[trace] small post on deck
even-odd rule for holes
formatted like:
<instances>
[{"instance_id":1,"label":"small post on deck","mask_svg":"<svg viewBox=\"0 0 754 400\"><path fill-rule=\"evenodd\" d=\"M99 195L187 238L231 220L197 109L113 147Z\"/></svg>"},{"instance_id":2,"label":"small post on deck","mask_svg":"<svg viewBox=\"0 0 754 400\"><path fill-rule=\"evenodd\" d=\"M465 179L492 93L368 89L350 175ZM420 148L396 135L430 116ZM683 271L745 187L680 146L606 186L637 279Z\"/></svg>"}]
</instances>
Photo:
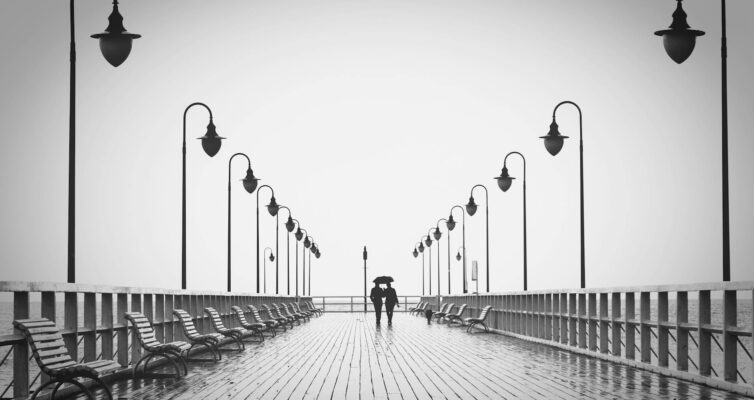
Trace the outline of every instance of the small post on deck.
<instances>
[{"instance_id":1,"label":"small post on deck","mask_svg":"<svg viewBox=\"0 0 754 400\"><path fill-rule=\"evenodd\" d=\"M363 249L364 272L364 311L366 314L367 310L367 257L367 249L365 245Z\"/></svg>"}]
</instances>

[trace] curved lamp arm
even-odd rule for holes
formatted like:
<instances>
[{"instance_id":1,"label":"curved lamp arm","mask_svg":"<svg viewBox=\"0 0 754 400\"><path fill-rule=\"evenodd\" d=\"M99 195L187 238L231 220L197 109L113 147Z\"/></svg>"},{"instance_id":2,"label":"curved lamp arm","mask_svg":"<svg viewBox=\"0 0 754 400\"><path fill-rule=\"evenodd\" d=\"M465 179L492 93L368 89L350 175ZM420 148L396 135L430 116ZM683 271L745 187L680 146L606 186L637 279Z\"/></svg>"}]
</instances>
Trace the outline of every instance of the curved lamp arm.
<instances>
[{"instance_id":1,"label":"curved lamp arm","mask_svg":"<svg viewBox=\"0 0 754 400\"><path fill-rule=\"evenodd\" d=\"M472 187L470 192L470 196L473 197L473 193L474 189L478 187L482 187L484 189L485 193L485 199L487 203L488 197L488 191L485 185L481 184L477 184Z\"/></svg>"},{"instance_id":2,"label":"curved lamp arm","mask_svg":"<svg viewBox=\"0 0 754 400\"><path fill-rule=\"evenodd\" d=\"M271 197L274 197L274 190L271 186L264 184L257 189L256 194L257 194L256 199L257 210L258 212L259 204L259 194L264 187L265 189L265 187L269 189L271 193Z\"/></svg>"},{"instance_id":3,"label":"curved lamp arm","mask_svg":"<svg viewBox=\"0 0 754 400\"><path fill-rule=\"evenodd\" d=\"M567 104L574 106L577 110L579 115L579 122L580 130L579 134L580 142L582 139L583 130L582 127L582 112L579 106L574 102L566 100L561 102L556 105L553 111L553 121L555 121L557 109L561 106Z\"/></svg>"},{"instance_id":4,"label":"curved lamp arm","mask_svg":"<svg viewBox=\"0 0 754 400\"><path fill-rule=\"evenodd\" d=\"M249 169L251 168L250 159L245 153L239 153L241 152L233 154L229 159L228 164L228 187L230 190L231 182L231 166L233 158L240 155L246 158L248 167Z\"/></svg>"},{"instance_id":5,"label":"curved lamp arm","mask_svg":"<svg viewBox=\"0 0 754 400\"><path fill-rule=\"evenodd\" d=\"M189 109L195 106L202 106L208 111L210 119L210 123L212 123L213 119L213 115L211 110L206 104L199 102L195 102L187 106L184 112L183 117L183 138L184 150L185 152L186 132L186 119Z\"/></svg>"},{"instance_id":6,"label":"curved lamp arm","mask_svg":"<svg viewBox=\"0 0 754 400\"><path fill-rule=\"evenodd\" d=\"M458 205L454 205L450 210L450 214L452 217L453 213L453 210L457 208L461 210L462 218L462 224L466 225L465 224L465 214L466 214L465 210L462 206Z\"/></svg>"}]
</instances>

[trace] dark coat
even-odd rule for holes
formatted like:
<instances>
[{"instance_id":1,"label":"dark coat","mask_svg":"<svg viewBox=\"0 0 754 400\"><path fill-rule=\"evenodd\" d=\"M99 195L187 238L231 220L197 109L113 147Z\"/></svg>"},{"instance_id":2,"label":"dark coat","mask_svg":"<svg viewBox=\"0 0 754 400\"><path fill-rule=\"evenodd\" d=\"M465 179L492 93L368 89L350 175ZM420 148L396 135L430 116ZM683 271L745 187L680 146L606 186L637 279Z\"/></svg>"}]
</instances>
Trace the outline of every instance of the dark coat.
<instances>
[{"instance_id":1,"label":"dark coat","mask_svg":"<svg viewBox=\"0 0 754 400\"><path fill-rule=\"evenodd\" d=\"M384 292L381 288L377 287L373 287L370 293L370 298L372 302L378 304L383 304L382 297L384 297Z\"/></svg>"},{"instance_id":2,"label":"dark coat","mask_svg":"<svg viewBox=\"0 0 754 400\"><path fill-rule=\"evenodd\" d=\"M399 302L395 289L391 287L388 287L383 291L385 299L385 304L398 304Z\"/></svg>"}]
</instances>

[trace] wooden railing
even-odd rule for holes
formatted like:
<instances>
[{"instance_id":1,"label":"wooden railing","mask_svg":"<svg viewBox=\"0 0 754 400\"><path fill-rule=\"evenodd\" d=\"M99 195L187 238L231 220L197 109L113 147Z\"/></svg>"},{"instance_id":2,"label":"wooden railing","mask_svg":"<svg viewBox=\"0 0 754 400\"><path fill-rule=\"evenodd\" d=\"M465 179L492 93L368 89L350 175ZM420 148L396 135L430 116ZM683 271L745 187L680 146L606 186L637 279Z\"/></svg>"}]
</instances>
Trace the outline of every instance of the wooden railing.
<instances>
[{"instance_id":1,"label":"wooden railing","mask_svg":"<svg viewBox=\"0 0 754 400\"><path fill-rule=\"evenodd\" d=\"M237 305L246 310L245 306L297 301L294 297L257 295L246 293L231 293L215 291L196 291L35 282L10 282L0 281L0 295L8 296L12 293L12 313L0 313L0 332L8 332L0 335L0 375L8 372L7 363L12 361L12 380L0 387L0 398L5 397L12 388L13 398L25 398L36 385L46 380L30 357L29 347L20 333L12 330L12 320L41 316L57 322L71 357L81 361L93 361L99 359L116 360L125 367L133 364L142 355L138 342L130 335L123 314L128 311L141 311L153 322L158 340L168 342L183 339L182 331L172 313L173 308L183 308L193 316L197 328L203 332L210 332L212 328L209 319L203 311L204 307L213 306L220 312L226 326L239 326L230 310L231 305Z\"/></svg>"},{"instance_id":2,"label":"wooden railing","mask_svg":"<svg viewBox=\"0 0 754 400\"><path fill-rule=\"evenodd\" d=\"M665 375L696 382L754 397L753 327L754 311L754 282L726 282L722 283L571 290L539 291L443 296L439 300L444 303L468 304L465 316L478 315L480 306L492 305L493 309L487 320L489 326L496 332L554 346L571 351L625 364ZM429 301L436 310L438 297L423 297L422 301Z\"/></svg>"},{"instance_id":3,"label":"wooden railing","mask_svg":"<svg viewBox=\"0 0 754 400\"><path fill-rule=\"evenodd\" d=\"M312 296L310 297L316 306L326 312L333 312L337 313L344 312L364 312L366 303L366 308L367 312L374 312L374 307L368 297L355 295L357 296ZM416 304L420 301L420 296L413 295L407 296L399 296L400 308L396 308L394 312L406 312L407 308ZM385 310L383 306L383 312Z\"/></svg>"}]
</instances>

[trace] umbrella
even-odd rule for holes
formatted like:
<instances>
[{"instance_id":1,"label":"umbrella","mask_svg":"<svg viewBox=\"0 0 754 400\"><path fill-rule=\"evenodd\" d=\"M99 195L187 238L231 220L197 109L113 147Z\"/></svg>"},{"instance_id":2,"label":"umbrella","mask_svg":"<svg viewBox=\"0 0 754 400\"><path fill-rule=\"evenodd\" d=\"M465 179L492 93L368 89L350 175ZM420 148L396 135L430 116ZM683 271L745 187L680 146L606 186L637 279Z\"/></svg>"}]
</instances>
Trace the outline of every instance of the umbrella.
<instances>
[{"instance_id":1,"label":"umbrella","mask_svg":"<svg viewBox=\"0 0 754 400\"><path fill-rule=\"evenodd\" d=\"M383 284L390 283L394 281L392 277L388 276L381 276L374 279L373 282L379 284Z\"/></svg>"}]
</instances>

